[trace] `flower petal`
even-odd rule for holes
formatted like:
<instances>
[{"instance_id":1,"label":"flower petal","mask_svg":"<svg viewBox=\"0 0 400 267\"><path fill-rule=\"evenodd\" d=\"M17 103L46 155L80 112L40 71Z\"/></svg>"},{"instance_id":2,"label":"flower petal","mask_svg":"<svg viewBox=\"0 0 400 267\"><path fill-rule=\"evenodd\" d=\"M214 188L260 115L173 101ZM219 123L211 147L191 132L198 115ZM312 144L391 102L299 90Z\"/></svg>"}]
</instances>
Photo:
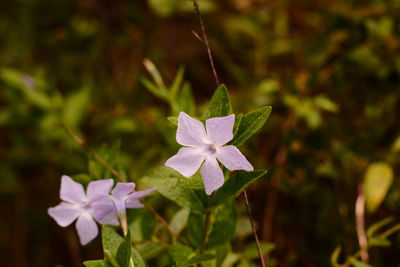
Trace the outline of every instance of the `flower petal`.
<instances>
[{"instance_id":1,"label":"flower petal","mask_svg":"<svg viewBox=\"0 0 400 267\"><path fill-rule=\"evenodd\" d=\"M78 204L82 203L86 201L86 196L82 185L72 180L69 176L63 175L61 180L60 197L62 200L73 203Z\"/></svg>"},{"instance_id":2,"label":"flower petal","mask_svg":"<svg viewBox=\"0 0 400 267\"><path fill-rule=\"evenodd\" d=\"M187 177L194 175L199 168L205 157L202 153L202 150L194 148L182 147L177 153L166 161L165 166L172 168L177 171L184 176Z\"/></svg>"},{"instance_id":3,"label":"flower petal","mask_svg":"<svg viewBox=\"0 0 400 267\"><path fill-rule=\"evenodd\" d=\"M145 206L137 199L133 198L132 198L128 200L126 200L125 204L126 208L141 208Z\"/></svg>"},{"instance_id":4,"label":"flower petal","mask_svg":"<svg viewBox=\"0 0 400 267\"><path fill-rule=\"evenodd\" d=\"M150 188L150 189L139 191L137 191L128 196L127 200L128 199L134 198L136 199L141 198L151 193L157 189L155 188Z\"/></svg>"},{"instance_id":5,"label":"flower petal","mask_svg":"<svg viewBox=\"0 0 400 267\"><path fill-rule=\"evenodd\" d=\"M91 200L98 195L108 194L112 187L114 182L113 179L102 179L104 180L100 180L94 181L89 183L87 189L87 198L89 202Z\"/></svg>"},{"instance_id":6,"label":"flower petal","mask_svg":"<svg viewBox=\"0 0 400 267\"><path fill-rule=\"evenodd\" d=\"M81 245L85 245L87 244L91 241L98 235L98 228L95 221L94 220L89 212L82 212L78 219L76 223L76 229L78 233Z\"/></svg>"},{"instance_id":7,"label":"flower petal","mask_svg":"<svg viewBox=\"0 0 400 267\"><path fill-rule=\"evenodd\" d=\"M201 169L201 174L205 188L206 193L207 195L211 195L211 193L222 186L224 182L224 176L222 171L216 159L212 157L207 157Z\"/></svg>"},{"instance_id":8,"label":"flower petal","mask_svg":"<svg viewBox=\"0 0 400 267\"><path fill-rule=\"evenodd\" d=\"M119 221L117 216L117 212L114 203L114 201L111 196L107 195L101 195L103 196L99 196L94 199L91 205L93 216L97 222L101 223L99 224L115 225L115 226L119 225Z\"/></svg>"},{"instance_id":9,"label":"flower petal","mask_svg":"<svg viewBox=\"0 0 400 267\"><path fill-rule=\"evenodd\" d=\"M252 171L254 169L250 162L246 159L244 155L234 146L224 146L219 148L218 147L218 151L217 158L225 167L231 171L238 170Z\"/></svg>"},{"instance_id":10,"label":"flower petal","mask_svg":"<svg viewBox=\"0 0 400 267\"><path fill-rule=\"evenodd\" d=\"M184 112L180 112L178 120L178 126L176 134L176 141L180 144L185 146L200 147L209 141L203 125L201 122L191 117Z\"/></svg>"},{"instance_id":11,"label":"flower petal","mask_svg":"<svg viewBox=\"0 0 400 267\"><path fill-rule=\"evenodd\" d=\"M235 115L233 114L228 116L222 117L217 117L206 120L206 127L208 136L210 140L214 145L219 146L223 145L232 140L233 136L233 128L235 120Z\"/></svg>"},{"instance_id":12,"label":"flower petal","mask_svg":"<svg viewBox=\"0 0 400 267\"><path fill-rule=\"evenodd\" d=\"M123 183L119 182L112 191L111 194L116 198L121 199L125 197L134 191L135 187L135 183L132 182L128 183Z\"/></svg>"},{"instance_id":13,"label":"flower petal","mask_svg":"<svg viewBox=\"0 0 400 267\"><path fill-rule=\"evenodd\" d=\"M69 225L78 217L80 212L79 206L80 205L63 202L60 203L60 204L54 207L49 208L48 210L48 214L56 221L59 226L64 227L65 227Z\"/></svg>"}]
</instances>

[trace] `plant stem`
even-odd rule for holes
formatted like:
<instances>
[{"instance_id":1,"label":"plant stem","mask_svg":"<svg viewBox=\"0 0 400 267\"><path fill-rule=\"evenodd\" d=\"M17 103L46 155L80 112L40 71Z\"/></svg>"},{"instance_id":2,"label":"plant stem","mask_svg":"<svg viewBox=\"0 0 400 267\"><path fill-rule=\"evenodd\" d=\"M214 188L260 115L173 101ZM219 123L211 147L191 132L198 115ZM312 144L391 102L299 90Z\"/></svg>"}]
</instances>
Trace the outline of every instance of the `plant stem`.
<instances>
[{"instance_id":1,"label":"plant stem","mask_svg":"<svg viewBox=\"0 0 400 267\"><path fill-rule=\"evenodd\" d=\"M361 185L359 185L358 190L358 196L356 200L355 208L356 226L357 234L360 248L362 249L361 252L361 258L364 263L368 263L369 257L367 247L368 245L367 238L365 230L365 196Z\"/></svg>"},{"instance_id":2,"label":"plant stem","mask_svg":"<svg viewBox=\"0 0 400 267\"><path fill-rule=\"evenodd\" d=\"M204 253L207 241L207 237L209 229L211 216L211 211L208 211L206 215L204 225L204 229L203 233L202 240L199 251L201 255L202 254Z\"/></svg>"},{"instance_id":3,"label":"plant stem","mask_svg":"<svg viewBox=\"0 0 400 267\"><path fill-rule=\"evenodd\" d=\"M193 4L194 8L199 20L203 38L203 40L202 40L205 45L207 52L209 60L211 67L216 83L217 87L220 84L216 69L214 63L213 58L209 44L205 28L200 11L200 8L197 0L193 0Z\"/></svg>"},{"instance_id":4,"label":"plant stem","mask_svg":"<svg viewBox=\"0 0 400 267\"><path fill-rule=\"evenodd\" d=\"M63 124L61 124L61 126L65 131L68 135L70 137L78 144L88 153L93 156L96 160L114 175L122 182L126 182L126 179L100 156L97 152L94 151L76 134L73 131ZM176 234L171 228L167 222L149 203L143 199L142 198L142 203L148 208L153 215L161 224L173 237L174 238L176 238Z\"/></svg>"},{"instance_id":5,"label":"plant stem","mask_svg":"<svg viewBox=\"0 0 400 267\"><path fill-rule=\"evenodd\" d=\"M263 267L265 267L265 262L263 257L261 248L257 233L255 227L253 218L250 207L246 190L244 190L243 193L245 200L245 202L248 213L249 220L252 228L254 238L255 238L257 248L261 265Z\"/></svg>"}]
</instances>

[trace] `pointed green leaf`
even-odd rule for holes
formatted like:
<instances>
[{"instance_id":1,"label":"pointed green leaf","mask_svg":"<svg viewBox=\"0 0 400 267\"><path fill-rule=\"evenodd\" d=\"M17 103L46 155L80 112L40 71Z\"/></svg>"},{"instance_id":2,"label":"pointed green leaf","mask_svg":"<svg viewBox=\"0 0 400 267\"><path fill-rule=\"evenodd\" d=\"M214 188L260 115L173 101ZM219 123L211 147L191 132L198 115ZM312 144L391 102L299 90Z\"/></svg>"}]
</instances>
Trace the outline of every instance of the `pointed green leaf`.
<instances>
[{"instance_id":1,"label":"pointed green leaf","mask_svg":"<svg viewBox=\"0 0 400 267\"><path fill-rule=\"evenodd\" d=\"M247 172L241 171L236 173L226 181L222 187L216 191L214 196L212 200L212 206L216 206L220 205L229 200L235 198L248 186L253 182L267 173L267 170L255 170L257 171Z\"/></svg>"},{"instance_id":2,"label":"pointed green leaf","mask_svg":"<svg viewBox=\"0 0 400 267\"><path fill-rule=\"evenodd\" d=\"M165 245L155 242L146 242L144 243L138 244L135 246L138 252L144 260L148 260L153 258L157 256L166 249Z\"/></svg>"},{"instance_id":3,"label":"pointed green leaf","mask_svg":"<svg viewBox=\"0 0 400 267\"><path fill-rule=\"evenodd\" d=\"M383 162L378 162L369 165L366 172L363 187L364 185L364 191L366 199L366 204L368 211L372 212L376 210L384 199L393 181L393 172L391 166Z\"/></svg>"},{"instance_id":4,"label":"pointed green leaf","mask_svg":"<svg viewBox=\"0 0 400 267\"><path fill-rule=\"evenodd\" d=\"M74 92L67 96L63 106L62 113L62 120L64 124L68 127L73 128L77 128L84 117L85 113L85 109L86 109L89 103L90 99L90 89L84 88L76 92Z\"/></svg>"},{"instance_id":5,"label":"pointed green leaf","mask_svg":"<svg viewBox=\"0 0 400 267\"><path fill-rule=\"evenodd\" d=\"M120 246L124 241L124 237L123 239L111 226L102 225L102 242L104 254L107 260L114 266L119 266L119 263L117 259L117 253Z\"/></svg>"},{"instance_id":6,"label":"pointed green leaf","mask_svg":"<svg viewBox=\"0 0 400 267\"><path fill-rule=\"evenodd\" d=\"M137 250L133 248L131 248L131 257L130 261L131 265L130 263L129 267L135 266L133 267L146 267L146 266L141 256Z\"/></svg>"},{"instance_id":7,"label":"pointed green leaf","mask_svg":"<svg viewBox=\"0 0 400 267\"><path fill-rule=\"evenodd\" d=\"M368 227L367 231L367 235L368 237L372 237L378 230L387 225L393 221L393 217L388 217L384 219L376 223L375 223Z\"/></svg>"},{"instance_id":8,"label":"pointed green leaf","mask_svg":"<svg viewBox=\"0 0 400 267\"><path fill-rule=\"evenodd\" d=\"M189 215L190 213L190 209L188 208L182 208L174 215L170 223L170 226L173 231L177 234L178 234L186 227L188 220Z\"/></svg>"},{"instance_id":9,"label":"pointed green leaf","mask_svg":"<svg viewBox=\"0 0 400 267\"><path fill-rule=\"evenodd\" d=\"M215 258L215 256L211 254L199 254L191 257L186 261L184 263L182 266L183 267L187 267L194 266L199 263L205 262L211 260Z\"/></svg>"},{"instance_id":10,"label":"pointed green leaf","mask_svg":"<svg viewBox=\"0 0 400 267\"><path fill-rule=\"evenodd\" d=\"M226 116L230 114L232 114L232 109L229 97L228 91L225 85L224 86L223 84L218 87L213 96L209 104L208 108L205 112L202 117L202 119L207 119L215 117L221 117Z\"/></svg>"},{"instance_id":11,"label":"pointed green leaf","mask_svg":"<svg viewBox=\"0 0 400 267\"><path fill-rule=\"evenodd\" d=\"M88 261L85 261L83 262L84 266L89 267L112 267L112 265L105 260L92 260Z\"/></svg>"},{"instance_id":12,"label":"pointed green leaf","mask_svg":"<svg viewBox=\"0 0 400 267\"><path fill-rule=\"evenodd\" d=\"M231 143L232 145L239 146L243 144L246 140L263 126L269 117L272 110L272 106L268 106L261 108L243 116L240 120L239 124L236 130L235 135Z\"/></svg>"},{"instance_id":13,"label":"pointed green leaf","mask_svg":"<svg viewBox=\"0 0 400 267\"><path fill-rule=\"evenodd\" d=\"M204 206L195 192L191 189L182 188L177 186L179 178L188 179L185 178L177 172L170 168L164 166L154 170L141 179L144 184L150 187L156 187L156 190L165 197L171 200L180 206L190 208L194 212L200 213L204 211Z\"/></svg>"},{"instance_id":14,"label":"pointed green leaf","mask_svg":"<svg viewBox=\"0 0 400 267\"><path fill-rule=\"evenodd\" d=\"M342 249L339 245L338 247L336 247L332 254L330 258L331 265L335 267L338 266L340 266L338 262L338 261L340 254L340 253Z\"/></svg>"},{"instance_id":15,"label":"pointed green leaf","mask_svg":"<svg viewBox=\"0 0 400 267\"><path fill-rule=\"evenodd\" d=\"M131 253L131 235L129 231L128 232L126 236L123 241L118 248L116 256L116 259L120 266L121 267L130 267Z\"/></svg>"},{"instance_id":16,"label":"pointed green leaf","mask_svg":"<svg viewBox=\"0 0 400 267\"><path fill-rule=\"evenodd\" d=\"M351 264L355 267L372 267L372 266L361 261L353 257L350 257L349 260Z\"/></svg>"},{"instance_id":17,"label":"pointed green leaf","mask_svg":"<svg viewBox=\"0 0 400 267\"><path fill-rule=\"evenodd\" d=\"M224 205L219 207L212 212L212 221L209 233L207 240L207 247L206 245L207 250L214 249L230 241L233 236L235 232L236 225L237 219L236 204L234 200L228 202Z\"/></svg>"},{"instance_id":18,"label":"pointed green leaf","mask_svg":"<svg viewBox=\"0 0 400 267\"><path fill-rule=\"evenodd\" d=\"M177 101L179 105L181 111L183 111L187 113L188 114L195 114L196 110L196 107L191 88L189 83L184 83L184 84L180 93L178 96Z\"/></svg>"},{"instance_id":19,"label":"pointed green leaf","mask_svg":"<svg viewBox=\"0 0 400 267\"><path fill-rule=\"evenodd\" d=\"M170 98L174 100L178 92L181 87L185 71L185 70L184 66L181 66L179 67L174 80L171 85L169 89Z\"/></svg>"},{"instance_id":20,"label":"pointed green leaf","mask_svg":"<svg viewBox=\"0 0 400 267\"><path fill-rule=\"evenodd\" d=\"M169 121L176 126L178 126L178 117L176 116L171 116L167 117L168 120Z\"/></svg>"},{"instance_id":21,"label":"pointed green leaf","mask_svg":"<svg viewBox=\"0 0 400 267\"><path fill-rule=\"evenodd\" d=\"M374 246L387 247L391 245L391 243L388 239L380 237L374 237L368 240L368 244L371 246Z\"/></svg>"},{"instance_id":22,"label":"pointed green leaf","mask_svg":"<svg viewBox=\"0 0 400 267\"><path fill-rule=\"evenodd\" d=\"M173 245L169 247L168 251L171 257L174 261L177 266L179 267L183 266L184 262L193 254L193 250L190 247L178 244L177 245Z\"/></svg>"}]
</instances>

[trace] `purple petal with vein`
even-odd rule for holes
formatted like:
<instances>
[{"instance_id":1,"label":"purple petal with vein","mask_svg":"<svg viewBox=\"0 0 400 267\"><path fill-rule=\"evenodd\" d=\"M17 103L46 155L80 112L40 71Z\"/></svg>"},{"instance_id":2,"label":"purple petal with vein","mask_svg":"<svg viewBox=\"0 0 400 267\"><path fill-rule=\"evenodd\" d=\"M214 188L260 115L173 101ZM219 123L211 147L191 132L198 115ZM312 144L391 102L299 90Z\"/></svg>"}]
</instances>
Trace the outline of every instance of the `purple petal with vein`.
<instances>
[{"instance_id":1,"label":"purple petal with vein","mask_svg":"<svg viewBox=\"0 0 400 267\"><path fill-rule=\"evenodd\" d=\"M184 176L187 177L194 175L199 168L205 157L200 149L184 147L179 149L178 153L168 159L165 165L177 171Z\"/></svg>"},{"instance_id":2,"label":"purple petal with vein","mask_svg":"<svg viewBox=\"0 0 400 267\"><path fill-rule=\"evenodd\" d=\"M78 217L80 212L79 205L77 204L72 204L64 202L63 202L58 205L54 207L52 207L48 209L48 214L56 221L59 226L64 227L68 226L69 225Z\"/></svg>"},{"instance_id":3,"label":"purple petal with vein","mask_svg":"<svg viewBox=\"0 0 400 267\"><path fill-rule=\"evenodd\" d=\"M113 196L117 198L122 198L128 195L134 191L135 187L135 183L131 182L132 183L123 183L119 182L112 191L111 193L112 195Z\"/></svg>"},{"instance_id":4,"label":"purple petal with vein","mask_svg":"<svg viewBox=\"0 0 400 267\"><path fill-rule=\"evenodd\" d=\"M231 171L238 170L252 171L253 167L250 163L240 151L234 146L223 146L218 149L218 153L217 158L225 167Z\"/></svg>"},{"instance_id":5,"label":"purple petal with vein","mask_svg":"<svg viewBox=\"0 0 400 267\"><path fill-rule=\"evenodd\" d=\"M101 195L105 195L109 194L114 182L113 179L105 179L103 180L99 180L91 182L88 184L87 193L87 197L88 201L89 201L93 200L96 196Z\"/></svg>"},{"instance_id":6,"label":"purple petal with vein","mask_svg":"<svg viewBox=\"0 0 400 267\"><path fill-rule=\"evenodd\" d=\"M204 126L201 122L197 120L192 118L184 112L180 112L178 120L178 126L176 134L176 141L180 144L186 146L196 147L200 147L204 145L204 144L208 142L208 138L205 131Z\"/></svg>"},{"instance_id":7,"label":"purple petal with vein","mask_svg":"<svg viewBox=\"0 0 400 267\"><path fill-rule=\"evenodd\" d=\"M60 197L61 199L68 202L79 204L86 201L86 196L82 185L72 180L69 176L63 175L61 180Z\"/></svg>"},{"instance_id":8,"label":"purple petal with vein","mask_svg":"<svg viewBox=\"0 0 400 267\"><path fill-rule=\"evenodd\" d=\"M91 241L97 236L98 232L98 228L90 213L88 212L82 212L78 219L76 223L76 229L78 233L81 245L85 245L87 244Z\"/></svg>"},{"instance_id":9,"label":"purple petal with vein","mask_svg":"<svg viewBox=\"0 0 400 267\"><path fill-rule=\"evenodd\" d=\"M225 144L231 140L232 140L233 136L233 128L235 120L235 115L234 114L224 117L219 117L213 118L206 120L206 127L208 136L212 144L213 144L219 147Z\"/></svg>"},{"instance_id":10,"label":"purple petal with vein","mask_svg":"<svg viewBox=\"0 0 400 267\"><path fill-rule=\"evenodd\" d=\"M222 186L224 182L224 178L223 173L216 159L211 157L207 158L206 158L205 162L202 167L201 170L201 174L205 188L206 193L207 195L211 195L211 193Z\"/></svg>"}]
</instances>

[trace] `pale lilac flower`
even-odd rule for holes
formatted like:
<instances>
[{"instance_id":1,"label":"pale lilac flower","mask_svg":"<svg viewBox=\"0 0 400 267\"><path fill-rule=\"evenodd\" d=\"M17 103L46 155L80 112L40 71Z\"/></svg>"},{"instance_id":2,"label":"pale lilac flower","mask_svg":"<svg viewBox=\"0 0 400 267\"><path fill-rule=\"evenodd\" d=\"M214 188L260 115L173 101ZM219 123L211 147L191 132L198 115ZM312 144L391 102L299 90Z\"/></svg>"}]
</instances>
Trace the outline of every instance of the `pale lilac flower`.
<instances>
[{"instance_id":1,"label":"pale lilac flower","mask_svg":"<svg viewBox=\"0 0 400 267\"><path fill-rule=\"evenodd\" d=\"M177 154L168 159L165 165L174 169L184 176L189 177L195 174L204 161L204 163L200 171L205 188L206 194L210 195L214 191L222 186L224 182L224 175L218 163L219 160L229 171L239 170L252 171L253 167L239 150L235 146L231 145L223 146L233 138L233 129L235 118L234 114L224 117L217 117L206 120L205 126L199 121L192 118L184 112L180 112L178 120L178 126L176 136L177 143L187 147L180 148Z\"/></svg>"},{"instance_id":2,"label":"pale lilac flower","mask_svg":"<svg viewBox=\"0 0 400 267\"><path fill-rule=\"evenodd\" d=\"M155 187L144 191L135 191L135 183L131 182L132 183L117 183L116 187L111 191L111 195L104 195L100 196L94 201L93 206L93 213L95 218L98 222L102 224L117 225L121 224L124 232L128 231L127 230L126 211L127 208L140 208L144 206L138 199L141 198L149 194L155 190Z\"/></svg>"},{"instance_id":3,"label":"pale lilac flower","mask_svg":"<svg viewBox=\"0 0 400 267\"><path fill-rule=\"evenodd\" d=\"M63 202L56 206L48 209L48 213L57 223L60 227L66 227L77 219L76 225L76 229L78 233L81 245L85 245L94 239L98 233L98 228L96 223L93 218L93 211L91 206L96 198L100 195L104 195L108 194L113 184L113 180L111 179L94 181L89 183L87 189L87 194L85 194L84 189L82 185L74 181L68 176L64 175L61 180L60 197Z\"/></svg>"}]
</instances>

